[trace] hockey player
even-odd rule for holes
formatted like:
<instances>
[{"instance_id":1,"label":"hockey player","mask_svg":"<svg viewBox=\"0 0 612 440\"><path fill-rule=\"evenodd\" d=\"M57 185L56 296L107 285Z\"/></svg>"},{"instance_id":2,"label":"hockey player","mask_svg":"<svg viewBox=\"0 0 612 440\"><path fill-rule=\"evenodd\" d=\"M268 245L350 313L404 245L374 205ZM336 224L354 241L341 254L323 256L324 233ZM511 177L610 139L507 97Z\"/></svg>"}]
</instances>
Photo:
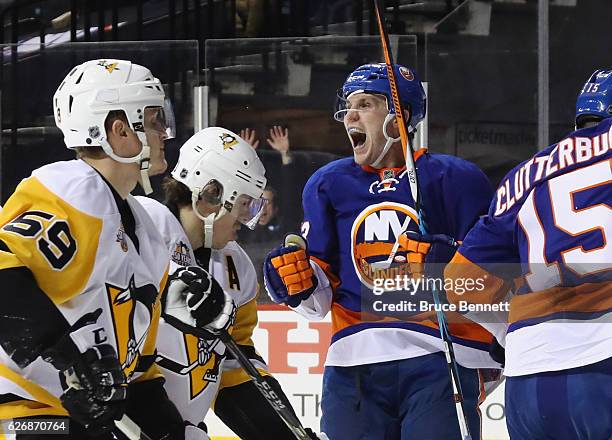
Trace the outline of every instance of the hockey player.
<instances>
[{"instance_id":1,"label":"hockey player","mask_svg":"<svg viewBox=\"0 0 612 440\"><path fill-rule=\"evenodd\" d=\"M114 439L117 432L113 423L126 413L152 438L184 439L183 420L163 389L163 379L154 361L161 292L165 286L169 261L165 244L145 211L129 194L139 181L145 190L149 189L148 168L162 172L166 167L163 149L164 141L173 135L172 113L160 82L147 68L122 60L93 60L73 67L52 97L56 125L62 130L66 146L76 152L78 160L54 163L35 170L30 177L22 181L5 205L0 217L0 281L3 297L0 319L0 419L27 420L34 417L69 417L69 439ZM40 438L26 435L17 435L18 439Z\"/></svg>"},{"instance_id":2,"label":"hockey player","mask_svg":"<svg viewBox=\"0 0 612 440\"><path fill-rule=\"evenodd\" d=\"M477 304L496 303L505 298L511 286L517 286L510 300L508 323L487 319L486 315L470 315L486 324L505 345L506 411L508 430L513 440L570 439L604 440L612 438L612 335L610 293L612 289L612 246L606 241L612 234L612 70L598 70L593 73L584 85L576 104L576 131L517 166L504 178L491 204L488 216L480 220L467 236L446 271L448 278L480 278L487 281L486 289L476 294L448 292L450 301ZM513 283L516 276L521 282Z\"/></svg>"},{"instance_id":3,"label":"hockey player","mask_svg":"<svg viewBox=\"0 0 612 440\"><path fill-rule=\"evenodd\" d=\"M252 333L257 323L257 276L251 260L235 240L241 224L253 229L257 223L265 204L262 194L266 183L265 170L254 149L232 131L218 127L209 127L192 136L181 148L178 162L172 173L164 182L166 206L150 198L138 197L163 236L173 261L172 266L180 271L183 266L199 266L209 271L233 299L237 307L235 322L231 331L233 337L289 408L290 404L276 380L268 372L265 362L256 351L252 339ZM258 390L237 361L226 354L224 345L215 337L205 340L187 334L167 323L161 323L157 361L167 379L166 390L190 425L188 439L207 439L203 420L214 400L214 411L243 440L276 439L294 439L293 435Z\"/></svg>"},{"instance_id":4,"label":"hockey player","mask_svg":"<svg viewBox=\"0 0 612 440\"><path fill-rule=\"evenodd\" d=\"M428 262L446 263L452 255L438 256L437 242L430 246L412 242L420 253L401 250L389 267L379 266L387 258L403 230L417 231L416 215L410 190L385 65L367 64L350 73L339 94L336 117L343 122L353 148L353 157L338 160L320 168L309 180L303 192L304 221L301 234L308 240L307 248L297 251L295 246L283 246L269 254L264 267L267 291L274 301L288 304L309 319L321 319L331 310L333 333L324 371L321 428L332 440L355 439L460 439L460 434L450 382L435 317L432 313L421 313L412 319L404 320L373 313L368 299L375 287L410 273L407 262L423 258ZM429 229L432 234L444 234L462 238L488 206L491 194L487 177L472 164L454 157L429 153L422 149L414 153ZM478 410L479 388L478 371L472 368L497 365L486 354L492 335L455 315L451 324L465 401L465 410L473 438L479 438L480 422ZM412 134L425 115L425 93L414 71L397 65L399 95L407 110L405 116Z\"/></svg>"}]
</instances>

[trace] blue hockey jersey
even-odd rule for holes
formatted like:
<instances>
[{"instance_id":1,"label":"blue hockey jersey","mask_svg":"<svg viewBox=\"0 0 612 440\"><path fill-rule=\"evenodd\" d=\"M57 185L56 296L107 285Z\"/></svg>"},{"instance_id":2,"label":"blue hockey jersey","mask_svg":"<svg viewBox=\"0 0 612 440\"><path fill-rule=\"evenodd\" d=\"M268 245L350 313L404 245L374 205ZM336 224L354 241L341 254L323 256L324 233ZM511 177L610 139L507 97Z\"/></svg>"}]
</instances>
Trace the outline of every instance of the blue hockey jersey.
<instances>
[{"instance_id":1,"label":"blue hockey jersey","mask_svg":"<svg viewBox=\"0 0 612 440\"><path fill-rule=\"evenodd\" d=\"M593 127L576 131L558 143L550 146L516 167L505 177L497 191L486 218L482 218L466 238L446 272L449 278L469 275L489 279L486 291L473 295L448 295L452 301L468 300L474 303L496 303L513 285L515 293L511 299L506 340L506 375L513 376L573 368L597 362L612 356L612 326L608 323L612 317L612 246L606 241L612 234L612 117Z\"/></svg>"},{"instance_id":2,"label":"blue hockey jersey","mask_svg":"<svg viewBox=\"0 0 612 440\"><path fill-rule=\"evenodd\" d=\"M301 232L307 237L310 257L325 273L333 290L327 306L318 307L320 317L331 310L333 327L332 343L327 358L327 365L347 366L381 362L420 356L443 350L433 312L410 319L377 316L363 311L363 292L371 292L377 279L391 279L408 273L404 255L400 251L391 267L381 269L374 264L387 259L399 234L406 228L418 230L417 218L405 168L374 169L357 165L351 157L332 162L320 169L309 180L303 192L303 206L305 218ZM429 233L442 233L461 239L482 214L486 213L492 194L488 179L475 165L455 157L428 153L423 149L414 154ZM457 315L452 319L451 332L458 345L456 349L459 362L467 366L491 366L487 350L492 336L482 328ZM304 304L302 312L308 317L313 317ZM318 298L319 305L326 301Z\"/></svg>"}]
</instances>

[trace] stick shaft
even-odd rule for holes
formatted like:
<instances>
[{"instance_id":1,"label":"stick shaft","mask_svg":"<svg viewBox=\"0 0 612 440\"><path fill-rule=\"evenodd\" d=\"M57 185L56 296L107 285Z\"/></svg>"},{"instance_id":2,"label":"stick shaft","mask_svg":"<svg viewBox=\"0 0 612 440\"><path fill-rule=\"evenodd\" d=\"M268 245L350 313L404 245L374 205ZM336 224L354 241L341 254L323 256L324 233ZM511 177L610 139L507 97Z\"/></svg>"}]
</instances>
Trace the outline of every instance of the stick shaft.
<instances>
[{"instance_id":1,"label":"stick shaft","mask_svg":"<svg viewBox=\"0 0 612 440\"><path fill-rule=\"evenodd\" d=\"M382 48L387 68L387 72L392 98L394 108L400 134L400 138L406 163L407 176L417 212L421 212L421 202L417 175L411 148L410 147L407 126L404 116L404 109L400 99L397 84L393 57L390 48L389 40L384 23L384 19L381 11L380 0L374 0L376 15Z\"/></svg>"},{"instance_id":2,"label":"stick shaft","mask_svg":"<svg viewBox=\"0 0 612 440\"><path fill-rule=\"evenodd\" d=\"M282 401L271 388L269 384L256 368L251 361L243 352L228 332L222 331L220 337L221 341L223 342L228 350L238 361L253 381L260 392L266 399L295 436L298 440L305 440L311 438L291 410Z\"/></svg>"},{"instance_id":3,"label":"stick shaft","mask_svg":"<svg viewBox=\"0 0 612 440\"><path fill-rule=\"evenodd\" d=\"M406 163L407 175L419 220L419 228L422 234L427 234L421 200L421 195L412 150L409 144L409 139L402 105L399 96L395 74L393 58L391 53L388 35L385 27L380 0L374 0L376 15L381 42L384 55L395 113L399 128L401 141ZM472 440L463 407L463 396L461 388L456 360L448 327L445 316L440 307L436 307L436 311L440 333L444 348L456 409L462 440ZM439 293L434 288L433 295L435 304L440 305Z\"/></svg>"},{"instance_id":4,"label":"stick shaft","mask_svg":"<svg viewBox=\"0 0 612 440\"><path fill-rule=\"evenodd\" d=\"M258 390L264 397L298 440L310 440L311 438L292 411L275 392L246 355L242 351L238 345L227 331L222 331L217 335L224 344L228 350L236 359L255 384ZM210 338L210 333L202 329L194 329L194 334L199 337Z\"/></svg>"},{"instance_id":5,"label":"stick shaft","mask_svg":"<svg viewBox=\"0 0 612 440\"><path fill-rule=\"evenodd\" d=\"M152 440L151 437L147 436L137 424L124 414L120 420L116 420L115 423L116 427L130 440Z\"/></svg>"}]
</instances>

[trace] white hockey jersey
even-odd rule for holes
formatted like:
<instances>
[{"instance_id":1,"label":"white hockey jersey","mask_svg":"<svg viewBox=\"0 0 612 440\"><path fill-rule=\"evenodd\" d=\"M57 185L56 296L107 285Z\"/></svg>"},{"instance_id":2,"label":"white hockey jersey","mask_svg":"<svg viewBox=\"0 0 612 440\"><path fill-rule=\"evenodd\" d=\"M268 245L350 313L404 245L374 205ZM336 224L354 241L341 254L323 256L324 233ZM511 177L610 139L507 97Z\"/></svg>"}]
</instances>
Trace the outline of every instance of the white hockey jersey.
<instances>
[{"instance_id":1,"label":"white hockey jersey","mask_svg":"<svg viewBox=\"0 0 612 440\"><path fill-rule=\"evenodd\" d=\"M160 293L166 284L169 261L166 247L155 227L141 206L130 195L126 200L135 222L136 244L125 232L119 208L112 190L96 170L81 160L52 163L34 171L32 176L22 181L5 205L0 215L0 278L9 271L18 271L34 278L39 289L48 298L49 309L25 311L26 316L43 326L37 333L54 330L46 327L50 315L63 317L69 326L88 314L94 318L70 335L82 353L97 343L114 345L128 381L152 379L161 375L153 362L160 310ZM62 390L57 369L39 357L22 369L14 361L17 348L9 353L0 347L0 419L30 416L67 414L59 400ZM19 286L3 284L2 291L4 304L18 301L17 297L25 292ZM8 333L1 336L4 341L14 337ZM121 206L126 208L125 201L121 201ZM24 345L28 336L24 333Z\"/></svg>"},{"instance_id":2,"label":"white hockey jersey","mask_svg":"<svg viewBox=\"0 0 612 440\"><path fill-rule=\"evenodd\" d=\"M166 389L170 398L178 408L185 420L195 425L202 422L218 391L222 387L239 385L249 379L236 360L225 358L225 347L219 340L207 341L183 333L166 323L161 319L158 343L158 363L166 378ZM232 296L238 309L235 323L231 331L232 335L241 348L247 352L252 361L262 374L267 374L267 366L255 351L251 338L253 330L257 324L257 308L256 299L258 288L256 273L251 261L243 249L235 242L229 242L222 250L212 250L208 267L203 267L210 272L228 294ZM137 197L161 233L171 256L171 274L180 266L197 265L196 257L180 223L166 206L150 198Z\"/></svg>"}]
</instances>

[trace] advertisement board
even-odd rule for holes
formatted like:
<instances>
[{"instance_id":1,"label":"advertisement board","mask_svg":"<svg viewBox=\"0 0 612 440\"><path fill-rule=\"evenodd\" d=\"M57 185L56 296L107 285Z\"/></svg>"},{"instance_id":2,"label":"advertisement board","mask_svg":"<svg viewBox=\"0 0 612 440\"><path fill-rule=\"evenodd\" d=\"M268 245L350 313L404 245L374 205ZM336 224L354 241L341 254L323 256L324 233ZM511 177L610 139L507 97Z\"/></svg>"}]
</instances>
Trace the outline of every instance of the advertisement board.
<instances>
[{"instance_id":1,"label":"advertisement board","mask_svg":"<svg viewBox=\"0 0 612 440\"><path fill-rule=\"evenodd\" d=\"M321 413L321 394L324 362L331 335L331 321L329 315L324 321L310 322L296 313L284 307L273 305L261 305L259 309L259 323L254 333L255 345L262 356L267 360L271 372L281 384L303 425L318 432ZM503 383L480 406L482 416L483 440L505 440L509 438L505 424ZM238 439L211 411L206 418L209 433L214 440Z\"/></svg>"}]
</instances>

